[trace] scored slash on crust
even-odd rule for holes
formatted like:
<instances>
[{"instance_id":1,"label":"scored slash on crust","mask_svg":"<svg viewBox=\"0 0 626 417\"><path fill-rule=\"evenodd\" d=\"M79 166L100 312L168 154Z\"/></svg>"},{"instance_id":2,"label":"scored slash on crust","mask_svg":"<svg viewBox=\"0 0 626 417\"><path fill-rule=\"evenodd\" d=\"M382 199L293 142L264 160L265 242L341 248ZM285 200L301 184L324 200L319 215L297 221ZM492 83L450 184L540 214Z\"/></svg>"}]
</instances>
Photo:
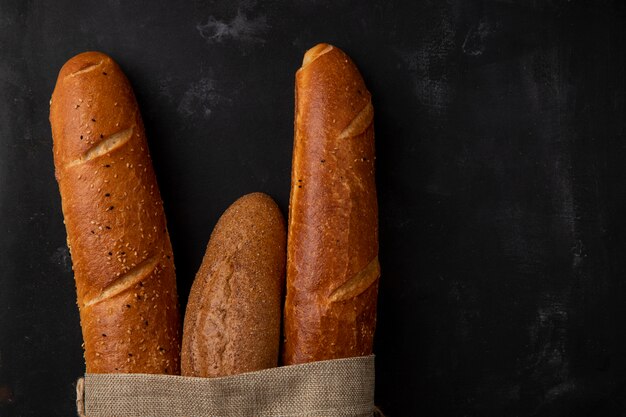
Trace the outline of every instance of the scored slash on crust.
<instances>
[{"instance_id":1,"label":"scored slash on crust","mask_svg":"<svg viewBox=\"0 0 626 417\"><path fill-rule=\"evenodd\" d=\"M334 290L329 299L330 302L337 302L353 298L364 292L366 290L380 277L380 267L377 255L368 265L356 274L345 283L338 288Z\"/></svg>"},{"instance_id":2,"label":"scored slash on crust","mask_svg":"<svg viewBox=\"0 0 626 417\"><path fill-rule=\"evenodd\" d=\"M343 139L356 136L362 133L370 126L373 121L373 117L374 113L373 108L371 100L355 117L347 127L342 131L338 137L338 139Z\"/></svg>"},{"instance_id":3,"label":"scored slash on crust","mask_svg":"<svg viewBox=\"0 0 626 417\"><path fill-rule=\"evenodd\" d=\"M104 62L105 61L100 61L100 62L93 64L90 65L82 69L67 75L65 78L72 77L74 77L81 74L92 71L101 66Z\"/></svg>"},{"instance_id":4,"label":"scored slash on crust","mask_svg":"<svg viewBox=\"0 0 626 417\"><path fill-rule=\"evenodd\" d=\"M84 303L84 308L91 306L119 294L132 287L149 276L156 267L160 258L156 256L147 259L125 274L121 276L98 295Z\"/></svg>"},{"instance_id":5,"label":"scored slash on crust","mask_svg":"<svg viewBox=\"0 0 626 417\"><path fill-rule=\"evenodd\" d=\"M134 126L127 129L114 133L91 148L79 158L67 164L67 168L73 167L107 154L116 149L121 147L131 139L134 130Z\"/></svg>"},{"instance_id":6,"label":"scored slash on crust","mask_svg":"<svg viewBox=\"0 0 626 417\"><path fill-rule=\"evenodd\" d=\"M331 45L325 44L320 44L308 50L305 54L301 68L297 71L301 70L310 64L323 55L329 52L335 48Z\"/></svg>"}]
</instances>

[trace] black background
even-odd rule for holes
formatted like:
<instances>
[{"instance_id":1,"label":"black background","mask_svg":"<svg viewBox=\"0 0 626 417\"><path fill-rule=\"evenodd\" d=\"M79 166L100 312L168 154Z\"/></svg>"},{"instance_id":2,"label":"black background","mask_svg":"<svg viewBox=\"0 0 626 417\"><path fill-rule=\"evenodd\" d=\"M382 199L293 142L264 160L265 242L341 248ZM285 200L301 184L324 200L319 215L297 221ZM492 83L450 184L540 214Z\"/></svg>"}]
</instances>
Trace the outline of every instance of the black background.
<instances>
[{"instance_id":1,"label":"black background","mask_svg":"<svg viewBox=\"0 0 626 417\"><path fill-rule=\"evenodd\" d=\"M74 381L84 370L75 292L52 160L48 104L59 68L73 55L86 50L102 50L118 61L132 82L141 107L173 241L181 300L183 306L212 228L222 211L239 196L252 191L268 192L287 211L293 131L293 77L306 49L323 40L341 47L356 61L372 93L375 107L382 271L377 339L377 402L389 416L626 416L626 58L626 9L620 2L563 0L370 2L341 0L161 2L135 1L52 1L0 0L0 416L68 416L74 414Z\"/></svg>"}]
</instances>

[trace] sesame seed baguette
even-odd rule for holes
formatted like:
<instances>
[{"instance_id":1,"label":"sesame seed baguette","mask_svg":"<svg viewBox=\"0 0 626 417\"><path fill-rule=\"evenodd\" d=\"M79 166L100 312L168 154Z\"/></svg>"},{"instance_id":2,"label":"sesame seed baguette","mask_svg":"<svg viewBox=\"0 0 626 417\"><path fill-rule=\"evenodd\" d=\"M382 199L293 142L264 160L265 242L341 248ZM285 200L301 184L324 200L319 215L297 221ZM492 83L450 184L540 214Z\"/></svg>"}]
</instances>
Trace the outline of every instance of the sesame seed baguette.
<instances>
[{"instance_id":1,"label":"sesame seed baguette","mask_svg":"<svg viewBox=\"0 0 626 417\"><path fill-rule=\"evenodd\" d=\"M264 369L277 366L279 355L282 292L284 283L286 239L285 221L277 205L269 196L261 193L253 193L241 197L228 208L220 218L211 235L203 261L192 287L185 316L181 361L183 376L217 377Z\"/></svg>"},{"instance_id":2,"label":"sesame seed baguette","mask_svg":"<svg viewBox=\"0 0 626 417\"><path fill-rule=\"evenodd\" d=\"M84 343L87 373L137 373L180 374L180 327L173 257L161 199L151 161L139 109L130 84L118 65L107 55L97 52L84 52L70 59L60 71L50 104L50 121L52 129L55 171L60 191L68 244L71 253Z\"/></svg>"},{"instance_id":3,"label":"sesame seed baguette","mask_svg":"<svg viewBox=\"0 0 626 417\"><path fill-rule=\"evenodd\" d=\"M283 361L285 365L371 354L376 320L376 305L380 270L378 260L378 225L376 191L374 173L374 133L371 97L357 68L347 55L339 49L327 44L319 44L306 52L302 66L296 74L295 128L288 231L286 303L284 313L284 338Z\"/></svg>"}]
</instances>

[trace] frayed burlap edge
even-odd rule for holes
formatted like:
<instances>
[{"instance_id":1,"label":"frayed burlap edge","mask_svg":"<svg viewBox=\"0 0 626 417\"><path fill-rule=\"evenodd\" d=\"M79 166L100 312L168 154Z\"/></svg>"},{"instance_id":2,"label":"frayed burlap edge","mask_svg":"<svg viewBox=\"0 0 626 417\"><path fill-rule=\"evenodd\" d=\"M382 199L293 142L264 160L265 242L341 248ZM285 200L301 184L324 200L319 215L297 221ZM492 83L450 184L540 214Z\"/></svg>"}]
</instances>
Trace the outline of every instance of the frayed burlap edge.
<instances>
[{"instance_id":1,"label":"frayed burlap edge","mask_svg":"<svg viewBox=\"0 0 626 417\"><path fill-rule=\"evenodd\" d=\"M77 381L76 386L76 391L77 395L76 400L76 405L77 409L78 417L86 417L85 413L84 394L84 378L80 377Z\"/></svg>"}]
</instances>

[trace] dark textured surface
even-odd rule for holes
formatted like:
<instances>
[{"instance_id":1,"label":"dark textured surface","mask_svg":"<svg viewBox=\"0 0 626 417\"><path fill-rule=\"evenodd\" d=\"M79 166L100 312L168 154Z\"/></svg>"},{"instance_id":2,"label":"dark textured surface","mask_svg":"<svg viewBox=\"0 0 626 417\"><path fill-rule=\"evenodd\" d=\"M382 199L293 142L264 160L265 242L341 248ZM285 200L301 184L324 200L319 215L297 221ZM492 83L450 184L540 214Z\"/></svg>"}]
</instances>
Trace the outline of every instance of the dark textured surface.
<instances>
[{"instance_id":1,"label":"dark textured surface","mask_svg":"<svg viewBox=\"0 0 626 417\"><path fill-rule=\"evenodd\" d=\"M626 217L626 44L626 9L618 1L452 1L386 2L300 0L293 2L173 2L159 6L153 2L0 0L0 416L64 416L73 415L73 380L83 372L78 314L52 160L48 102L58 70L74 54L90 49L103 50L117 60L130 78L140 103L171 232L183 305L212 229L222 211L239 196L255 190L271 194L286 212L291 161L294 74L306 49L320 41L335 43L353 57L362 72L375 101L382 274L377 339L377 401L389 416L626 416Z\"/></svg>"}]
</instances>

